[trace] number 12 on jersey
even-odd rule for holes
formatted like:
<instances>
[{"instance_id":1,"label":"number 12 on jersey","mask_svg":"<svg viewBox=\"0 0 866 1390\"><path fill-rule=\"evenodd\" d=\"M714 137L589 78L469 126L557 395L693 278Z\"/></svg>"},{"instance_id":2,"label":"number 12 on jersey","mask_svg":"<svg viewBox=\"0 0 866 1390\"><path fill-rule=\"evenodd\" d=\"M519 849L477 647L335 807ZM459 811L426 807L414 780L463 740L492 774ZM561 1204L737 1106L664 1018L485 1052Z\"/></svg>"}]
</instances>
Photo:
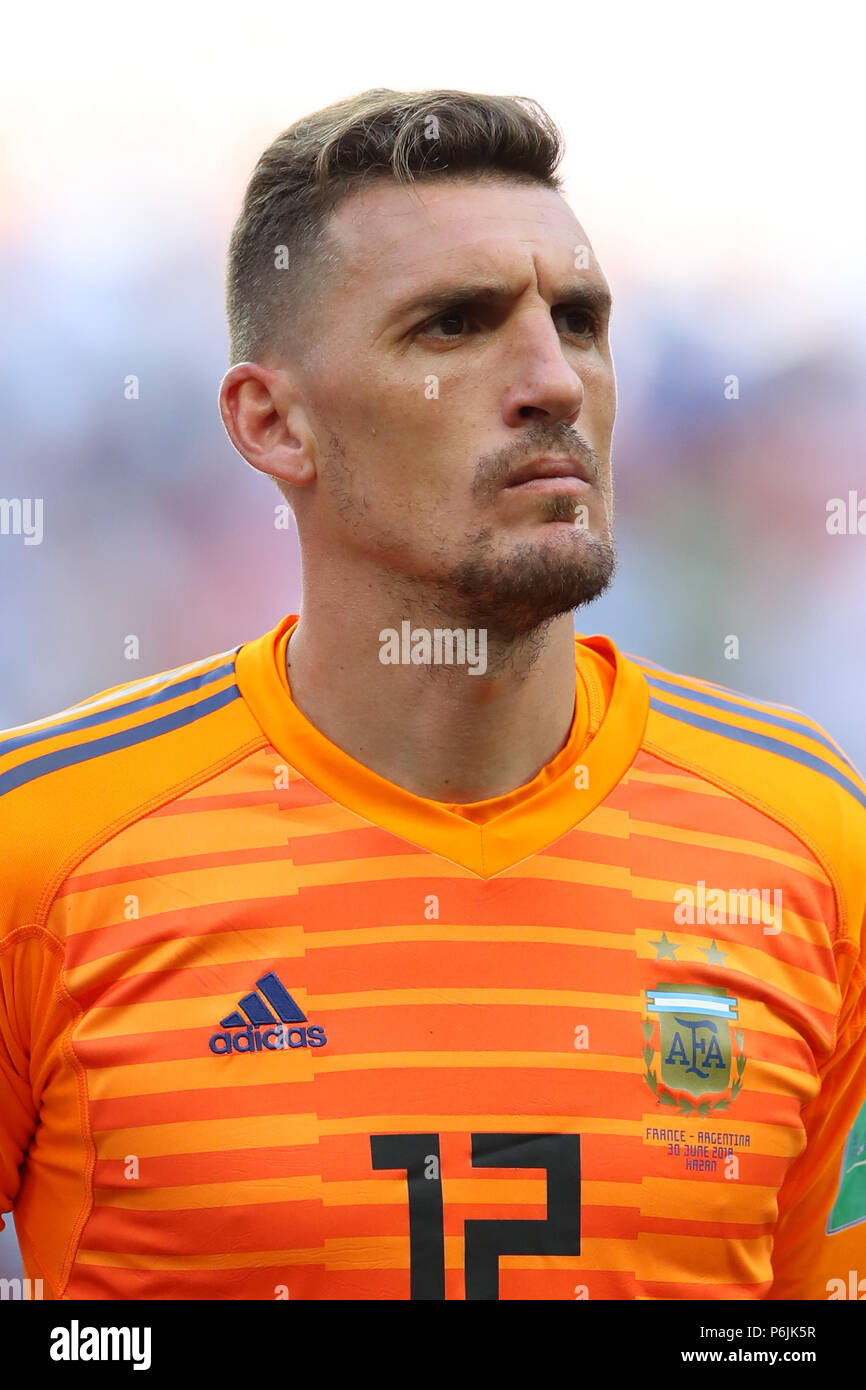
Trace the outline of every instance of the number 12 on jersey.
<instances>
[{"instance_id":1,"label":"number 12 on jersey","mask_svg":"<svg viewBox=\"0 0 866 1390\"><path fill-rule=\"evenodd\" d=\"M580 1136L570 1134L471 1133L472 1168L544 1169L547 1176L547 1217L543 1220L465 1220L465 1296L467 1300L497 1300L499 1295L499 1255L579 1256L580 1252ZM410 1253L410 1299L415 1300L445 1300L445 1245L439 1138L438 1134L374 1134L370 1137L372 1166L375 1170L398 1169L407 1173Z\"/></svg>"}]
</instances>

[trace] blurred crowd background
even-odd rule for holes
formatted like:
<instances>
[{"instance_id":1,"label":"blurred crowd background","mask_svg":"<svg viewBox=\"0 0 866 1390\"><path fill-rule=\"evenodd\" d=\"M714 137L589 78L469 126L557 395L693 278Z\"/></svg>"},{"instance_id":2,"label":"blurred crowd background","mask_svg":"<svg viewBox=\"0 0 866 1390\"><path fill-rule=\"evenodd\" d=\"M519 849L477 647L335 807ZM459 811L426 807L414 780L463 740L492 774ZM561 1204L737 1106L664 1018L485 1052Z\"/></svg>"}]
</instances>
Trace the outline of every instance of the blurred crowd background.
<instances>
[{"instance_id":1,"label":"blurred crowd background","mask_svg":"<svg viewBox=\"0 0 866 1390\"><path fill-rule=\"evenodd\" d=\"M274 529L275 488L238 458L221 429L216 390L228 363L222 291L226 242L255 158L279 131L306 112L369 86L461 88L534 95L566 132L568 195L614 289L613 341L620 397L614 454L620 571L612 592L576 618L579 631L608 633L626 650L761 698L799 707L824 724L862 769L866 763L866 534L828 535L827 501L866 493L866 303L857 132L862 129L855 47L845 37L843 11L768 6L759 17L737 4L701 19L690 6L617 7L586 19L573 7L551 12L542 53L519 40L526 11L505 5L485 19L437 6L432 32L409 34L389 0L375 14L352 15L353 30L326 34L315 15L287 16L253 2L225 33L217 17L158 6L148 18L104 10L103 39L93 48L58 7L43 45L34 18L11 20L13 62L0 116L0 297L2 301L0 498L44 498L43 543L0 534L0 728L41 717L104 688L223 650L255 636L298 607L301 577L295 532ZM0 1239L0 1276L19 1270L11 1221ZM127 375L140 378L140 399L123 398ZM139 660L124 658L127 636L139 637ZM739 638L739 659L725 659L727 637ZM739 399L725 398L730 375L738 377Z\"/></svg>"}]
</instances>

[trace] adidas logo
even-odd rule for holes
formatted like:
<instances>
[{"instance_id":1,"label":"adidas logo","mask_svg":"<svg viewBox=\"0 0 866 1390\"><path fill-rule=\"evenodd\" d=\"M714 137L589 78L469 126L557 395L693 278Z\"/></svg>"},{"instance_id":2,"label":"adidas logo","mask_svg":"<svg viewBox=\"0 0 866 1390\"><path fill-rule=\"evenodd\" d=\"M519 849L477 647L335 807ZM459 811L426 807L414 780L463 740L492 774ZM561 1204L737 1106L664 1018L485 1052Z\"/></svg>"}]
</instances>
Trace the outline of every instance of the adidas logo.
<instances>
[{"instance_id":1,"label":"adidas logo","mask_svg":"<svg viewBox=\"0 0 866 1390\"><path fill-rule=\"evenodd\" d=\"M220 1021L220 1030L210 1037L209 1048L215 1054L248 1053L289 1048L322 1047L328 1042L323 1026L308 1025L306 1016L273 971L256 981L257 992L251 992L238 1000L238 1007Z\"/></svg>"}]
</instances>

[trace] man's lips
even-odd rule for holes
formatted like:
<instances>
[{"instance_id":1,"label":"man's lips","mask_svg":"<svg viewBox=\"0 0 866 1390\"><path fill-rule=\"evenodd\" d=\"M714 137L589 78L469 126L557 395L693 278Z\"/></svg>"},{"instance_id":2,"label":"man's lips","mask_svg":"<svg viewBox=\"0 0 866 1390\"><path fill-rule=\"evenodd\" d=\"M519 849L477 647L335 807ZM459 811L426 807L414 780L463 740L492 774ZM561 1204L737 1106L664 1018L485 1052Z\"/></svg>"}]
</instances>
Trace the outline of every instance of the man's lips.
<instances>
[{"instance_id":1,"label":"man's lips","mask_svg":"<svg viewBox=\"0 0 866 1390\"><path fill-rule=\"evenodd\" d=\"M592 485L582 479L571 476L536 477L520 484L507 486L506 491L517 492L557 492L580 493L590 489Z\"/></svg>"},{"instance_id":2,"label":"man's lips","mask_svg":"<svg viewBox=\"0 0 866 1390\"><path fill-rule=\"evenodd\" d=\"M558 491L579 492L592 485L585 465L579 460L573 457L557 458L547 457L533 460L523 465L510 476L505 485L506 490Z\"/></svg>"}]
</instances>

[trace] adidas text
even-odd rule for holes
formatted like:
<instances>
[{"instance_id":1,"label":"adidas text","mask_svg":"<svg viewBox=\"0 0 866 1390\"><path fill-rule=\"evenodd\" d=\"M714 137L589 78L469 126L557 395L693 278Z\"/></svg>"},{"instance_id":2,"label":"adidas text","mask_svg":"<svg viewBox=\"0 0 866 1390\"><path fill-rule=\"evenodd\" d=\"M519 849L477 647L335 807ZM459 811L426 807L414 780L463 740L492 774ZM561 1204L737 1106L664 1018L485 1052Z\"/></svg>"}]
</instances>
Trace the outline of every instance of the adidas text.
<instances>
[{"instance_id":1,"label":"adidas text","mask_svg":"<svg viewBox=\"0 0 866 1390\"><path fill-rule=\"evenodd\" d=\"M243 1053L266 1050L277 1050L324 1046L328 1042L324 1029L321 1025L291 1026L285 1024L262 1029L250 1025L241 1029L227 1030L213 1034L209 1041L210 1050L217 1055L227 1055L232 1052Z\"/></svg>"}]
</instances>

